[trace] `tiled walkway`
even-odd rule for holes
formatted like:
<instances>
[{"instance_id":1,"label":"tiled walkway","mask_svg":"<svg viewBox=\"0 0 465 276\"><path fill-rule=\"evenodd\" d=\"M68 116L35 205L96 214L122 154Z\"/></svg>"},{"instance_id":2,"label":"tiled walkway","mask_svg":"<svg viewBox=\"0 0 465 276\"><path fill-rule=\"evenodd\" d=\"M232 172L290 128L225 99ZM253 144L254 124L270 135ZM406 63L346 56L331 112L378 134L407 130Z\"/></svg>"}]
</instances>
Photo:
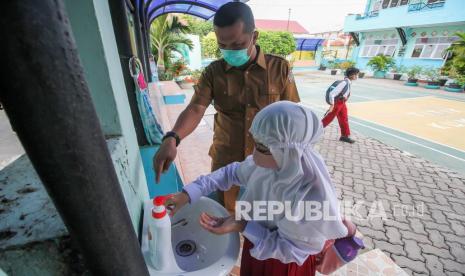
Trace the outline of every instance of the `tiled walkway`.
<instances>
[{"instance_id":1,"label":"tiled walkway","mask_svg":"<svg viewBox=\"0 0 465 276\"><path fill-rule=\"evenodd\" d=\"M352 218L359 228L369 249L375 249L359 257L357 261L339 271L334 275L398 275L402 272L389 260L393 259L408 275L463 275L465 266L465 178L458 174L374 140L357 134L353 136L357 141L354 145L344 144L337 141L338 131L336 127L332 126L326 130L323 140L316 147L325 159L337 188L340 199L345 203L350 202L356 203L355 208L361 216ZM185 184L210 170L210 159L207 154L212 138L213 110L209 109L198 128L182 142L178 152L179 165ZM173 124L185 105L169 105L167 109L169 121ZM366 219L367 214L379 214L384 210L385 218ZM188 103L193 91L185 91ZM231 273L238 275L237 267Z\"/></svg>"}]
</instances>

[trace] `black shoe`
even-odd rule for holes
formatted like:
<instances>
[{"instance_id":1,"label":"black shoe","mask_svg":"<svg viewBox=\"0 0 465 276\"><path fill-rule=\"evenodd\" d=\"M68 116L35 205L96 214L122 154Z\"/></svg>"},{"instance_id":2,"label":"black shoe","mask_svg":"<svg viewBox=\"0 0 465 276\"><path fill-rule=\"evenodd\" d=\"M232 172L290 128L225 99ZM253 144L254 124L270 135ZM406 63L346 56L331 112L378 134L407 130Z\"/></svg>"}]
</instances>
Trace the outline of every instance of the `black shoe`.
<instances>
[{"instance_id":1,"label":"black shoe","mask_svg":"<svg viewBox=\"0 0 465 276\"><path fill-rule=\"evenodd\" d=\"M351 144L355 143L355 140L352 139L346 136L341 136L339 140L343 142L346 142Z\"/></svg>"}]
</instances>

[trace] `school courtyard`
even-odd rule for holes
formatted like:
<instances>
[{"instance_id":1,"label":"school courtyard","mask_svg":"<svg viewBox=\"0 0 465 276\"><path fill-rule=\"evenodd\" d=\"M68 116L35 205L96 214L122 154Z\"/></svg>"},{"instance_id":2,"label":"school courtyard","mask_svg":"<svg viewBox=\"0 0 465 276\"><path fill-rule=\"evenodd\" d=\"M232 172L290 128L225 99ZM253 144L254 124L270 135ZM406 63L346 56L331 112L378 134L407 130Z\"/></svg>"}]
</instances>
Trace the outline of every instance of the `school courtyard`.
<instances>
[{"instance_id":1,"label":"school courtyard","mask_svg":"<svg viewBox=\"0 0 465 276\"><path fill-rule=\"evenodd\" d=\"M359 256L356 261L343 268L334 275L463 275L465 268L465 159L465 95L414 87L407 87L400 81L365 78L354 82L349 107L350 123L356 144L340 143L336 120L325 132L324 138L317 146L329 168L339 196L355 223L367 246L366 253ZM210 159L207 153L212 140L214 108L210 107L196 131L181 143L176 164L183 182L188 183L200 175L210 171ZM314 71L295 72L295 77L303 104L311 106L321 117L327 109L324 96L327 86L342 75L331 76L328 72ZM158 87L152 84L152 97L184 93L186 97L185 103L166 105L161 111L160 116L165 128L171 127L192 96L193 89L180 90L174 82L164 82ZM2 152L0 168L24 153L2 110L0 124L1 129L0 152ZM40 184L34 187L44 198L49 198ZM235 266L230 275L239 275L239 267ZM49 208L55 208L48 199Z\"/></svg>"},{"instance_id":2,"label":"school courtyard","mask_svg":"<svg viewBox=\"0 0 465 276\"><path fill-rule=\"evenodd\" d=\"M406 275L462 275L465 269L465 162L465 95L439 91L431 91L421 87L407 87L400 81L363 78L353 84L349 107L350 122L356 144L339 143L339 131L336 120L325 132L324 138L317 146L329 168L338 191L339 197L354 212L352 216L367 246L367 253L360 256L356 262L343 268L335 275ZM184 183L189 183L201 174L210 172L210 159L207 153L212 140L214 108L210 107L197 129L179 147L177 165ZM331 76L328 72L315 71L295 72L295 77L303 105L311 106L321 117L327 108L324 98L326 87L342 75ZM167 105L164 116L171 126L186 104ZM162 94L167 95L179 93L171 84L163 84L160 88ZM187 104L192 94L193 90L185 90ZM375 217L380 209L380 204L385 217ZM233 275L238 275L238 266L233 271Z\"/></svg>"}]
</instances>

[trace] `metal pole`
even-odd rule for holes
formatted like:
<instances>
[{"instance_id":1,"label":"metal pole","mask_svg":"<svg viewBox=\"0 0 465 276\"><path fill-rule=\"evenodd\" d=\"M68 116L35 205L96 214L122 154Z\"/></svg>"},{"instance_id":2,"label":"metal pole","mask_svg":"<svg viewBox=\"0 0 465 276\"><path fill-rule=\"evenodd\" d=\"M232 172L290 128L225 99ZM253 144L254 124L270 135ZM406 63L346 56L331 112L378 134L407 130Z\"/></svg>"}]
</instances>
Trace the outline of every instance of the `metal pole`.
<instances>
[{"instance_id":1,"label":"metal pole","mask_svg":"<svg viewBox=\"0 0 465 276\"><path fill-rule=\"evenodd\" d=\"M150 55L152 55L150 39L150 26L146 27L145 37L146 43L146 52L147 54L145 58L147 70L147 76L150 83L152 80L152 73L150 63Z\"/></svg>"},{"instance_id":2,"label":"metal pole","mask_svg":"<svg viewBox=\"0 0 465 276\"><path fill-rule=\"evenodd\" d=\"M0 35L4 38L0 44L6 70L0 85L0 100L27 154L64 221L72 237L77 240L89 268L94 275L149 275L128 211L86 82L69 22L62 0L24 0L4 2L0 14Z\"/></svg>"},{"instance_id":3,"label":"metal pole","mask_svg":"<svg viewBox=\"0 0 465 276\"><path fill-rule=\"evenodd\" d=\"M289 8L288 11L288 17L286 31L289 31L289 27L291 12L291 8Z\"/></svg>"},{"instance_id":4,"label":"metal pole","mask_svg":"<svg viewBox=\"0 0 465 276\"><path fill-rule=\"evenodd\" d=\"M349 36L349 38L348 42L346 55L345 59L347 60L348 58L348 56L350 49L351 40L351 36Z\"/></svg>"},{"instance_id":5,"label":"metal pole","mask_svg":"<svg viewBox=\"0 0 465 276\"><path fill-rule=\"evenodd\" d=\"M146 78L147 76L146 72L151 69L150 68L149 66L147 69L147 63L145 62L146 50L146 46L143 32L141 23L142 24L144 24L140 16L139 10L136 4L136 8L134 14L134 22L136 30L136 37L137 43L138 56L141 61Z\"/></svg>"},{"instance_id":6,"label":"metal pole","mask_svg":"<svg viewBox=\"0 0 465 276\"><path fill-rule=\"evenodd\" d=\"M128 97L131 112L139 146L147 145L149 144L145 135L140 113L139 113L135 91L135 85L129 71L129 60L134 54L131 45L126 10L126 0L116 0L114 1L109 1L113 26L120 59L121 66Z\"/></svg>"},{"instance_id":7,"label":"metal pole","mask_svg":"<svg viewBox=\"0 0 465 276\"><path fill-rule=\"evenodd\" d=\"M142 8L142 15L141 20L142 18L143 33L145 52L144 60L147 69L146 74L148 81L151 81L152 77L152 74L150 64L149 55L151 54L150 39L150 24L147 22L145 13L144 12L145 8Z\"/></svg>"}]
</instances>

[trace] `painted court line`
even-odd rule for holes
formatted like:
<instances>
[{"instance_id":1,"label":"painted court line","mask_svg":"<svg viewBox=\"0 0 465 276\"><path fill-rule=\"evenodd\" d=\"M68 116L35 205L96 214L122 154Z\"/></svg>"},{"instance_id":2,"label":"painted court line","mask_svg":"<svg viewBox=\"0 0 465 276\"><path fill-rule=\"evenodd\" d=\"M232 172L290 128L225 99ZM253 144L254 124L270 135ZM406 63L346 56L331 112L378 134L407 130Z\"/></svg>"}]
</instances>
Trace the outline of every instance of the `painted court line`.
<instances>
[{"instance_id":1,"label":"painted court line","mask_svg":"<svg viewBox=\"0 0 465 276\"><path fill-rule=\"evenodd\" d=\"M391 127L385 126L382 127L395 131L399 132L404 133L422 140L442 146L448 148L452 149L465 154L465 151L462 150L449 145L443 144L439 142L422 137L418 136L407 131L401 130L396 129ZM352 116L360 120L371 123L376 125L380 125L381 124L354 116ZM353 121L355 123L362 124L352 120L350 121Z\"/></svg>"},{"instance_id":2,"label":"painted court line","mask_svg":"<svg viewBox=\"0 0 465 276\"><path fill-rule=\"evenodd\" d=\"M370 103L385 102L391 102L409 100L416 100L420 99L431 98L435 99L437 97L431 96L421 96L417 97L402 98L390 99L383 99L375 100L368 102L354 102L349 104L349 105L362 104Z\"/></svg>"},{"instance_id":3,"label":"painted court line","mask_svg":"<svg viewBox=\"0 0 465 276\"><path fill-rule=\"evenodd\" d=\"M362 117L352 115L352 117L354 117L358 119L375 125L379 125L383 126L383 127L397 132L404 133L422 140L435 144L448 148L452 149L461 153L465 154L465 150L457 148L453 146L444 144L440 142L424 137L419 136L410 132L405 130L401 130L378 123L379 122L372 121ZM435 97L425 96L427 97L407 98L410 99L423 99L427 98L438 99ZM356 102L359 103L369 103L367 102ZM381 101L383 102L390 101L388 100L384 100L386 101ZM373 102L368 102L371 103Z\"/></svg>"},{"instance_id":4,"label":"painted court line","mask_svg":"<svg viewBox=\"0 0 465 276\"><path fill-rule=\"evenodd\" d=\"M373 100L377 100L377 98L363 96L352 94L351 93L350 97L355 97L364 99Z\"/></svg>"},{"instance_id":5,"label":"painted court line","mask_svg":"<svg viewBox=\"0 0 465 276\"><path fill-rule=\"evenodd\" d=\"M426 148L433 151L453 158L459 160L465 163L465 159L453 155L442 151L425 145L411 140L397 135L368 125L351 120L350 119L350 123L358 124L359 125L391 136L409 143L422 147ZM459 152L463 152L463 151L456 149L452 147L435 142L410 134L407 133L407 134L433 143L436 144L459 151ZM310 108L314 108L319 110L321 112L325 112L325 111L317 107L313 107L307 104L302 104ZM388 127L385 128L396 130ZM377 124L369 121L366 121L375 124ZM398 132L402 132L404 131L400 131Z\"/></svg>"},{"instance_id":6,"label":"painted court line","mask_svg":"<svg viewBox=\"0 0 465 276\"><path fill-rule=\"evenodd\" d=\"M357 124L362 126L391 136L404 141L420 146L439 153L453 158L459 160L465 163L465 159L452 155L442 151L425 145L402 137L377 128L366 125L362 123L356 122L352 120L349 122ZM433 142L433 143L446 147L462 152L463 152L452 147L448 146L435 142ZM411 135L420 139L424 139L423 138L413 135Z\"/></svg>"}]
</instances>

